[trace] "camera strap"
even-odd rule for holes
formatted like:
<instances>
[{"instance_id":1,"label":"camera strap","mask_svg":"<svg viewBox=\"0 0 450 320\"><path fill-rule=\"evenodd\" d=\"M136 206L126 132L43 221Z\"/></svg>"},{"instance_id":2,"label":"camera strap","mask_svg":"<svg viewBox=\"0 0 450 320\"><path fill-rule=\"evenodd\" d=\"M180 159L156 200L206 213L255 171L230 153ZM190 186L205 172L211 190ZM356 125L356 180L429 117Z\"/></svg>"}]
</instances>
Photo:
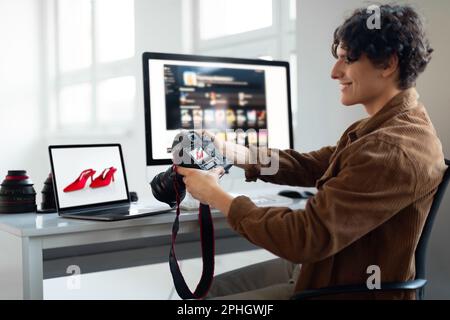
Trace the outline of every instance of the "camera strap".
<instances>
[{"instance_id":1,"label":"camera strap","mask_svg":"<svg viewBox=\"0 0 450 320\"><path fill-rule=\"evenodd\" d=\"M194 292L191 291L186 283L179 266L175 253L175 244L177 235L179 228L180 202L179 187L175 174L173 183L176 194L176 217L172 229L172 241L169 258L169 264L176 291L182 299L201 299L205 297L209 290L214 276L214 257L215 253L214 230L213 223L209 206L204 204L200 204L199 211L199 218L201 241L203 266L201 278ZM176 173L176 166L174 166L174 170Z\"/></svg>"}]
</instances>

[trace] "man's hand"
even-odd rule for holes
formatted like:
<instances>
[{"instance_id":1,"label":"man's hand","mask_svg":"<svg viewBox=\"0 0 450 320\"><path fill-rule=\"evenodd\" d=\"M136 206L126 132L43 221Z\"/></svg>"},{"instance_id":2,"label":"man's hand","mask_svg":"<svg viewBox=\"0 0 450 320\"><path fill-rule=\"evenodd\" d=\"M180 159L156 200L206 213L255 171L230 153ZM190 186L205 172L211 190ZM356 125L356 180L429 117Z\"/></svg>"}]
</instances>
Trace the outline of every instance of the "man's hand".
<instances>
[{"instance_id":1,"label":"man's hand","mask_svg":"<svg viewBox=\"0 0 450 320\"><path fill-rule=\"evenodd\" d=\"M201 137L205 136L210 138L213 142L215 146L223 156L224 156L232 163L236 166L241 168L246 169L249 163L249 159L250 155L248 147L243 146L231 141L226 141L221 139L211 131L205 129L197 130L196 131Z\"/></svg>"},{"instance_id":2,"label":"man's hand","mask_svg":"<svg viewBox=\"0 0 450 320\"><path fill-rule=\"evenodd\" d=\"M218 209L227 216L233 197L224 191L220 186L218 182L220 176L224 173L224 169L222 167L213 169L208 171L181 167L177 167L177 173L183 176L183 181L186 185L186 189L193 197L201 202L201 203L206 204Z\"/></svg>"}]
</instances>

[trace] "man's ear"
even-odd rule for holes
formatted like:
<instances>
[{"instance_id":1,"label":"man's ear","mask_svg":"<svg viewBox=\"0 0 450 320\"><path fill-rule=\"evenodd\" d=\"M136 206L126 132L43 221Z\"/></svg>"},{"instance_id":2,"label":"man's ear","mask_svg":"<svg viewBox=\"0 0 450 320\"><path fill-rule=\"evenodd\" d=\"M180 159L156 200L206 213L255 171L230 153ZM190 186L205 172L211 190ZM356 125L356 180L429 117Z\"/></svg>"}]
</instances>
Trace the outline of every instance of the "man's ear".
<instances>
[{"instance_id":1,"label":"man's ear","mask_svg":"<svg viewBox=\"0 0 450 320\"><path fill-rule=\"evenodd\" d=\"M398 56L395 54L393 54L389 59L385 65L381 73L383 77L387 78L391 76L396 72L398 68L399 62Z\"/></svg>"}]
</instances>

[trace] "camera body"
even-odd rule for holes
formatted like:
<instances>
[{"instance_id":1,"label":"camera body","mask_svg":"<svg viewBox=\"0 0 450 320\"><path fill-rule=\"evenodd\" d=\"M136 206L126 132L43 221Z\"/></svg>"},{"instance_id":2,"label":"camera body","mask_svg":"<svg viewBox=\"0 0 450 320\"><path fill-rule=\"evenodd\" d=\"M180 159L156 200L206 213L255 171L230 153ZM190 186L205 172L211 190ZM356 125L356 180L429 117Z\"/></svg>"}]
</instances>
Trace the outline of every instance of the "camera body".
<instances>
[{"instance_id":1,"label":"camera body","mask_svg":"<svg viewBox=\"0 0 450 320\"><path fill-rule=\"evenodd\" d=\"M226 173L230 169L232 165L217 149L210 137L204 135L200 136L196 131L183 131L176 136L173 142L171 150L174 165L179 166L204 170L210 170L219 166L223 167ZM173 208L176 204L177 191L181 201L185 196L185 186L181 176L176 173L172 165L169 169L155 176L151 183L152 192L156 199L167 204ZM177 183L177 189L175 189L174 183Z\"/></svg>"},{"instance_id":2,"label":"camera body","mask_svg":"<svg viewBox=\"0 0 450 320\"><path fill-rule=\"evenodd\" d=\"M205 170L209 170L219 166L223 167L227 172L232 165L219 151L218 151L210 137L205 135L201 137L196 131L184 131L177 135L174 140L171 150L174 164L180 166Z\"/></svg>"}]
</instances>

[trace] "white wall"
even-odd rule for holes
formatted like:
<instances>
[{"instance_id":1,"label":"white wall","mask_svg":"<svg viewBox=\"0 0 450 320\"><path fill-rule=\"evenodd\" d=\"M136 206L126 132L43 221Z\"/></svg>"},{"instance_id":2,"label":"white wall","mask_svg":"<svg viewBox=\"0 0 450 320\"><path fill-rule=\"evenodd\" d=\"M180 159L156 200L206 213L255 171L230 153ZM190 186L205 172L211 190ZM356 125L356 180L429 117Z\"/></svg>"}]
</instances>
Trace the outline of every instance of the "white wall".
<instances>
[{"instance_id":1,"label":"white wall","mask_svg":"<svg viewBox=\"0 0 450 320\"><path fill-rule=\"evenodd\" d=\"M339 102L339 90L335 81L331 80L330 75L334 60L330 52L333 31L355 8L363 6L367 7L370 2L358 0L298 0L297 17L298 38L297 45L299 56L299 130L296 134L296 147L306 151L317 149L325 145L334 144L349 124L366 115L361 106L353 107L342 107ZM446 0L416 0L408 2L415 5L427 18L429 35L433 46L436 51L433 60L418 82L418 90L442 141L445 154L450 158L450 128L448 124L450 112L450 97L446 91L450 80L450 66L447 61L450 56L450 44L448 40L448 30L450 30L450 2ZM447 248L450 238L448 231L450 216L446 215L450 210L450 190L435 224L429 251L428 264L428 276L430 281L427 290L427 298L450 298L450 252Z\"/></svg>"},{"instance_id":2,"label":"white wall","mask_svg":"<svg viewBox=\"0 0 450 320\"><path fill-rule=\"evenodd\" d=\"M450 1L446 0L420 1L414 1L426 17L432 46L435 50L434 57L427 70L418 83L418 90L421 96L421 100L425 103L443 145L444 153L450 159L450 96L448 92L448 84L450 84L450 64L447 60L450 56L450 45L448 32L450 28ZM440 299L450 299L450 251L447 246L450 241L449 227L450 223L450 188L443 202L435 223L429 247L427 268L428 272L429 284L427 290L427 298Z\"/></svg>"},{"instance_id":3,"label":"white wall","mask_svg":"<svg viewBox=\"0 0 450 320\"><path fill-rule=\"evenodd\" d=\"M335 1L331 0L327 1L299 0L297 4L297 42L299 83L298 92L299 108L298 131L295 136L296 147L303 151L315 150L323 146L335 144L344 130L355 121L366 116L361 107L342 107L339 102L339 87L331 77L331 70L335 61L331 53L332 36L335 29L343 21L343 17L353 9L360 5L362 1L356 0Z\"/></svg>"},{"instance_id":4,"label":"white wall","mask_svg":"<svg viewBox=\"0 0 450 320\"><path fill-rule=\"evenodd\" d=\"M39 80L40 70L40 58L39 37L40 23L38 18L39 12L38 1L32 0L11 1L0 0L0 122L0 180L3 180L8 170L13 169L26 169L36 183L35 173L41 170L33 157L36 145L40 140L39 132L40 126L40 84Z\"/></svg>"}]
</instances>

